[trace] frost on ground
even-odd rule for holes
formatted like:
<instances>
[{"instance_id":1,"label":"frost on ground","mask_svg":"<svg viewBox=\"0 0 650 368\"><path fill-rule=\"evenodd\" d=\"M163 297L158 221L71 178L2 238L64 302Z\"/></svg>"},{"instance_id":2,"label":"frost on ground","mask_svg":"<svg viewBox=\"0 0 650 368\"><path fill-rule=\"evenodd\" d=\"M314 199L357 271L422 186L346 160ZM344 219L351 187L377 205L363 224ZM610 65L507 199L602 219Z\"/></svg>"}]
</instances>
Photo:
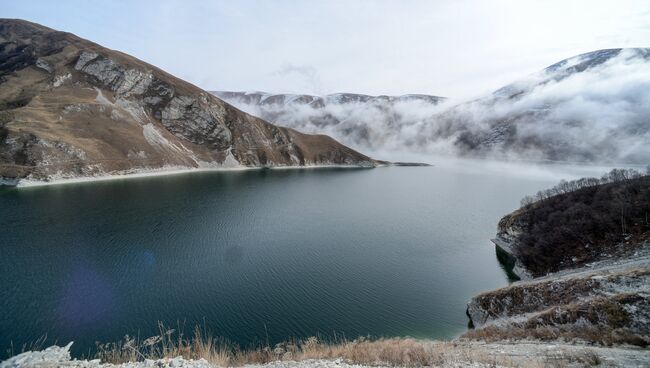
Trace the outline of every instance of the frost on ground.
<instances>
[{"instance_id":1,"label":"frost on ground","mask_svg":"<svg viewBox=\"0 0 650 368\"><path fill-rule=\"evenodd\" d=\"M65 347L53 346L41 351L31 351L20 354L5 361L0 364L0 368L52 368L56 367L105 368L117 367L128 368L163 367L211 368L215 366L209 364L205 359L193 360L187 360L181 357L169 358L154 360L146 359L140 362L133 362L123 363L118 365L101 363L100 359L88 360L80 360L72 359L69 350L72 342Z\"/></svg>"},{"instance_id":2,"label":"frost on ground","mask_svg":"<svg viewBox=\"0 0 650 368\"><path fill-rule=\"evenodd\" d=\"M350 343L330 347L323 351L316 350L308 352L304 359L292 360L276 360L264 364L256 363L244 364L232 363L228 365L238 365L248 368L295 368L300 367L319 368L389 367L402 366L463 367L477 368L490 367L576 367L595 366L618 367L650 367L650 356L647 349L625 348L590 347L582 345L558 344L548 344L531 342L517 343L490 343L463 341L444 342L425 340L401 339L389 339L372 342ZM71 359L69 349L72 343L64 347L53 346L41 351L31 351L23 353L0 363L0 368L51 368L55 367L112 368L180 367L193 368L207 368L220 367L225 364L208 361L204 359L186 359L182 357L165 358L153 360L149 359L117 364L103 363L99 360L81 360ZM394 354L399 354L399 359L408 358L402 363L398 363ZM344 357L327 356L332 353L344 355Z\"/></svg>"},{"instance_id":3,"label":"frost on ground","mask_svg":"<svg viewBox=\"0 0 650 368\"><path fill-rule=\"evenodd\" d=\"M604 345L625 344L647 347L650 343L650 255L647 246L637 252L632 258L598 262L579 269L567 270L531 280L518 282L504 288L483 293L473 298L468 305L467 313L476 328L467 332L464 337L491 342L512 339L520 340L533 339L545 341L564 340L575 340Z\"/></svg>"}]
</instances>

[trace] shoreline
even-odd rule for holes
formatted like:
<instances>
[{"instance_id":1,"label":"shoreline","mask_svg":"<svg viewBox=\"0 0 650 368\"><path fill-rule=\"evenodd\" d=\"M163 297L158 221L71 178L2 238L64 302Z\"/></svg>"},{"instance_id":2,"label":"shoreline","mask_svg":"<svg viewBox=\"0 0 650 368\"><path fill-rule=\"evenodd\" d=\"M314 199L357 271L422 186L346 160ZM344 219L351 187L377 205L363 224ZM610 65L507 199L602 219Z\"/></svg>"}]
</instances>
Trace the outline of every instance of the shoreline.
<instances>
[{"instance_id":1,"label":"shoreline","mask_svg":"<svg viewBox=\"0 0 650 368\"><path fill-rule=\"evenodd\" d=\"M380 167L388 167L393 165L362 166L358 165L308 165L304 166L259 166L249 167L245 166L231 167L185 168L179 167L175 167L147 170L147 169L121 174L112 174L96 176L84 176L72 178L53 179L49 181L31 180L25 179L17 180L15 185L5 184L11 181L8 180L0 180L0 188L4 187L9 188L20 188L18 189L59 185L121 180L127 180L131 179L164 176L210 172L231 172L261 170L289 170L312 169L368 169Z\"/></svg>"}]
</instances>

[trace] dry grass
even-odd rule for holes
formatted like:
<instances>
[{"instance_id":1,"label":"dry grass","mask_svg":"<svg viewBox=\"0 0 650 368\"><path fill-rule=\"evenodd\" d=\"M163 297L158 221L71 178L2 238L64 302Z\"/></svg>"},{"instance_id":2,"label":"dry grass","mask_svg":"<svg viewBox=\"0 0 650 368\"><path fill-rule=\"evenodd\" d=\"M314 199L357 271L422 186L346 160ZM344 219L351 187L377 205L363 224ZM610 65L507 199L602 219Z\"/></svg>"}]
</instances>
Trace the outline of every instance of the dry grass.
<instances>
[{"instance_id":1,"label":"dry grass","mask_svg":"<svg viewBox=\"0 0 650 368\"><path fill-rule=\"evenodd\" d=\"M42 350L46 348L50 342L47 335L43 335L35 340L29 343L24 344L21 346L15 346L12 340L10 347L5 351L6 357L11 357L20 353L31 351L38 351ZM5 357L0 354L0 361L2 361Z\"/></svg>"},{"instance_id":2,"label":"dry grass","mask_svg":"<svg viewBox=\"0 0 650 368\"><path fill-rule=\"evenodd\" d=\"M648 308L648 298L640 293L627 293L604 297L599 297L552 307L540 312L528 315L527 321L498 325L491 325L467 331L462 337L474 340L490 342L509 340L564 341L575 342L585 342L602 346L625 345L632 345L645 348L650 345L649 328L641 323L633 323L634 320L642 321Z\"/></svg>"},{"instance_id":3,"label":"dry grass","mask_svg":"<svg viewBox=\"0 0 650 368\"><path fill-rule=\"evenodd\" d=\"M98 350L94 358L99 358L104 362L117 364L126 362L182 356L186 359L204 359L217 366L241 366L247 364L262 364L274 361L300 361L312 359L342 359L347 362L368 365L383 365L409 367L419 367L428 366L435 367L464 365L474 363L492 367L544 367L557 366L562 362L597 362L599 357L566 354L558 356L519 357L514 360L506 354L497 354L491 349L465 343L424 340L409 338L372 339L362 338L332 342L325 342L313 337L302 340L294 340L272 346L268 345L245 349L210 336L197 327L191 336L186 337L172 329L166 329L161 325L159 334L139 342L128 336L118 343L97 344Z\"/></svg>"},{"instance_id":4,"label":"dry grass","mask_svg":"<svg viewBox=\"0 0 650 368\"><path fill-rule=\"evenodd\" d=\"M423 341L407 338L369 340L362 338L351 341L343 341L336 343L327 343L320 341L315 337L268 346L262 346L250 349L241 349L237 346L218 342L216 339L208 337L197 329L191 339L175 339L167 335L154 336L141 342L136 342L128 336L119 343L98 345L99 350L96 356L104 362L119 363L148 359L182 356L187 359L204 359L213 364L221 366L239 366L247 364L261 364L281 360L299 361L313 359L340 359L359 364L417 367L426 366L441 366L451 362L479 362L504 365L505 361L497 362L493 358L467 350L460 354L456 351L451 354L449 343Z\"/></svg>"},{"instance_id":5,"label":"dry grass","mask_svg":"<svg viewBox=\"0 0 650 368\"><path fill-rule=\"evenodd\" d=\"M102 344L98 343L95 357L103 362L116 364L147 359L158 359L168 357L182 356L189 359L205 359L211 363L226 366L230 364L232 347L228 344L222 343L202 332L201 328L197 326L190 337L186 337L183 333L159 324L159 334L148 338L141 341L128 335L118 342Z\"/></svg>"},{"instance_id":6,"label":"dry grass","mask_svg":"<svg viewBox=\"0 0 650 368\"><path fill-rule=\"evenodd\" d=\"M601 326L593 326L572 324L570 325L548 326L538 326L531 328L516 326L501 327L495 326L490 326L483 328L469 331L463 335L463 338L476 341L492 342L509 341L529 341L552 342L556 341L579 344L584 343L607 347L620 345L627 346L636 346L644 348L648 347L648 337L634 332L624 328L618 329L613 329Z\"/></svg>"}]
</instances>

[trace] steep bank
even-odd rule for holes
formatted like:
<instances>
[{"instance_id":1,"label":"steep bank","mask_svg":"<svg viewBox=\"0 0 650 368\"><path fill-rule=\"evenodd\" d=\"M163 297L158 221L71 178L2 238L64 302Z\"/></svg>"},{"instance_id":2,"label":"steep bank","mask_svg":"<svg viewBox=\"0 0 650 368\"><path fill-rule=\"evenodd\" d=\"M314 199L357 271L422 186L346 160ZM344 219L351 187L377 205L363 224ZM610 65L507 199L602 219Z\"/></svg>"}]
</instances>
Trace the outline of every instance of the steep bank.
<instances>
[{"instance_id":1,"label":"steep bank","mask_svg":"<svg viewBox=\"0 0 650 368\"><path fill-rule=\"evenodd\" d=\"M1 19L0 27L0 184L17 184L22 181L38 181L196 168L271 167L332 165L374 167L378 162L343 145L328 136L303 134L295 130L276 126L242 112L212 95L153 66L128 55L101 46L73 35L21 20Z\"/></svg>"},{"instance_id":2,"label":"steep bank","mask_svg":"<svg viewBox=\"0 0 650 368\"><path fill-rule=\"evenodd\" d=\"M565 271L527 281L516 282L505 288L483 293L473 298L468 305L467 312L475 328L466 333L463 337L491 342L495 341L532 339L546 341L579 341L604 345L623 344L645 347L650 343L650 244L646 244L634 257L624 260L599 262L583 268Z\"/></svg>"},{"instance_id":3,"label":"steep bank","mask_svg":"<svg viewBox=\"0 0 650 368\"><path fill-rule=\"evenodd\" d=\"M647 218L650 209L650 178L630 170L614 170L601 179L587 179L561 184L550 190L538 193L536 200L524 199L522 208L504 217L499 223L499 232L494 242L500 257L511 270L524 280L504 288L479 294L469 302L467 312L475 329L466 333L463 337L486 341L518 340L529 339L547 341L577 341L603 345L634 345L644 347L650 345L650 227Z\"/></svg>"},{"instance_id":4,"label":"steep bank","mask_svg":"<svg viewBox=\"0 0 650 368\"><path fill-rule=\"evenodd\" d=\"M570 182L562 182L553 188L539 192L533 197L523 198L521 208L505 216L499 221L497 236L493 241L500 251L508 255L516 273L523 278L537 277L563 270L583 267L587 264L608 259L624 259L630 257L650 239L650 176L644 176L633 170L615 169L601 178L585 178Z\"/></svg>"}]
</instances>

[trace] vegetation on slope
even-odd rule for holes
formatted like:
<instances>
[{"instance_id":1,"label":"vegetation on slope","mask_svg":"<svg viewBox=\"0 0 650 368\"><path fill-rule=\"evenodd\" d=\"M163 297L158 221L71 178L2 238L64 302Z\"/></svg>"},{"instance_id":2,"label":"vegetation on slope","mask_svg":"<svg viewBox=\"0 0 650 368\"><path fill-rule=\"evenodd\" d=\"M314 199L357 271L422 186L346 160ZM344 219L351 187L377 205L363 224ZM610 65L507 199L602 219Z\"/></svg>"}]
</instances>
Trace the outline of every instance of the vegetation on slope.
<instances>
[{"instance_id":1,"label":"vegetation on slope","mask_svg":"<svg viewBox=\"0 0 650 368\"><path fill-rule=\"evenodd\" d=\"M573 181L563 181L553 188L538 192L535 197L527 197L522 200L522 208L514 213L503 218L499 224L500 232L517 233L513 247L515 255L534 276L538 276L563 269L576 267L601 259L629 254L650 238L650 170L644 174L632 169L615 169L601 178L584 178Z\"/></svg>"}]
</instances>

